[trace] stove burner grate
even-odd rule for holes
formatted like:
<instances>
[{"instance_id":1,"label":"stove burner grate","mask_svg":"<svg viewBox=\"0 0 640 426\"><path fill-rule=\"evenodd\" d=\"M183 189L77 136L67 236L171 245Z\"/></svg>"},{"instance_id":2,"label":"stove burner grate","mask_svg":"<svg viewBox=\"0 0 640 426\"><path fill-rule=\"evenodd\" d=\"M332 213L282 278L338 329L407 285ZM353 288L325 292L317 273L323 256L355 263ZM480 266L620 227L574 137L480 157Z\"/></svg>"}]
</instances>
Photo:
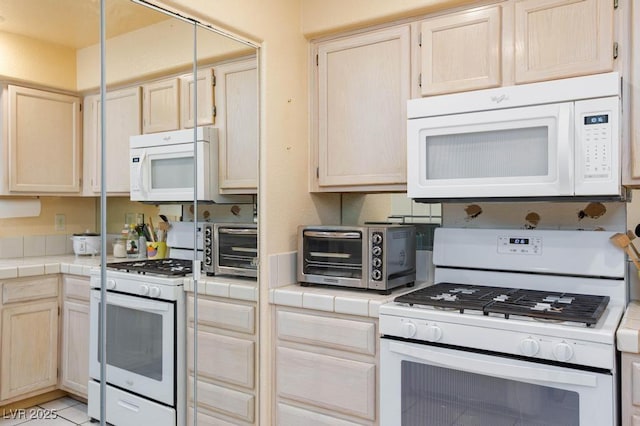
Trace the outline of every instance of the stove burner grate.
<instances>
[{"instance_id":1,"label":"stove burner grate","mask_svg":"<svg viewBox=\"0 0 640 426\"><path fill-rule=\"evenodd\" d=\"M107 263L107 268L115 270L119 270L133 273L144 274L149 274L169 276L185 276L192 273L192 261L190 260L166 258L168 259L142 259L133 261L115 262Z\"/></svg>"},{"instance_id":2,"label":"stove burner grate","mask_svg":"<svg viewBox=\"0 0 640 426\"><path fill-rule=\"evenodd\" d=\"M482 312L486 315L493 314L502 314L507 319L512 315L526 316L538 319L584 323L588 327L597 323L609 301L609 296L602 296L543 291L449 283L440 283L396 297L393 301L413 305L422 305L459 310L461 314L466 310L470 310Z\"/></svg>"}]
</instances>

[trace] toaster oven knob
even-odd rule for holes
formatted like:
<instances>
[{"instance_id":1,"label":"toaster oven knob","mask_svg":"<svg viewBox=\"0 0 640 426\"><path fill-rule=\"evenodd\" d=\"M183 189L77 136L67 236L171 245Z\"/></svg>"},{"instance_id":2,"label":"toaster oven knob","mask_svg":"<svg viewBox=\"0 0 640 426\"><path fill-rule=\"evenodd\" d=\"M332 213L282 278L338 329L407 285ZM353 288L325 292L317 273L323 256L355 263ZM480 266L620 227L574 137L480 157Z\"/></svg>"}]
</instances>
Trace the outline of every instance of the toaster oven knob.
<instances>
[{"instance_id":1,"label":"toaster oven knob","mask_svg":"<svg viewBox=\"0 0 640 426\"><path fill-rule=\"evenodd\" d=\"M378 269L374 269L372 273L372 278L377 281L379 281L382 277L382 272Z\"/></svg>"},{"instance_id":2,"label":"toaster oven knob","mask_svg":"<svg viewBox=\"0 0 640 426\"><path fill-rule=\"evenodd\" d=\"M372 263L375 268L379 268L382 264L382 260L379 258L374 258L372 262Z\"/></svg>"},{"instance_id":3,"label":"toaster oven knob","mask_svg":"<svg viewBox=\"0 0 640 426\"><path fill-rule=\"evenodd\" d=\"M435 325L431 325L426 327L426 332L425 337L427 341L432 342L436 342L441 339L442 335L442 330L439 326Z\"/></svg>"},{"instance_id":4,"label":"toaster oven knob","mask_svg":"<svg viewBox=\"0 0 640 426\"><path fill-rule=\"evenodd\" d=\"M161 289L158 287L154 286L150 288L149 292L149 296L153 298L155 298L159 297L161 293Z\"/></svg>"},{"instance_id":5,"label":"toaster oven knob","mask_svg":"<svg viewBox=\"0 0 640 426\"><path fill-rule=\"evenodd\" d=\"M379 246L374 246L372 249L372 254L375 256L380 256L382 252L382 248Z\"/></svg>"},{"instance_id":6,"label":"toaster oven knob","mask_svg":"<svg viewBox=\"0 0 640 426\"><path fill-rule=\"evenodd\" d=\"M528 356L533 356L537 354L539 350L539 342L530 337L523 339L520 343L520 350L523 355Z\"/></svg>"},{"instance_id":7,"label":"toaster oven knob","mask_svg":"<svg viewBox=\"0 0 640 426\"><path fill-rule=\"evenodd\" d=\"M372 237L372 242L375 244L380 244L382 241L382 235L379 233L374 233Z\"/></svg>"},{"instance_id":8,"label":"toaster oven knob","mask_svg":"<svg viewBox=\"0 0 640 426\"><path fill-rule=\"evenodd\" d=\"M112 290L114 290L116 288L116 284L115 280L111 279L108 279L106 285L107 289Z\"/></svg>"},{"instance_id":9,"label":"toaster oven knob","mask_svg":"<svg viewBox=\"0 0 640 426\"><path fill-rule=\"evenodd\" d=\"M141 284L139 288L139 294L143 296L145 296L149 294L149 289L148 285L144 284Z\"/></svg>"},{"instance_id":10,"label":"toaster oven knob","mask_svg":"<svg viewBox=\"0 0 640 426\"><path fill-rule=\"evenodd\" d=\"M208 250L211 243L211 238L207 236L207 238L206 236L204 242L205 248L206 246Z\"/></svg>"},{"instance_id":11,"label":"toaster oven knob","mask_svg":"<svg viewBox=\"0 0 640 426\"><path fill-rule=\"evenodd\" d=\"M211 256L205 256L205 257L204 261L205 265L212 265L212 260Z\"/></svg>"},{"instance_id":12,"label":"toaster oven knob","mask_svg":"<svg viewBox=\"0 0 640 426\"><path fill-rule=\"evenodd\" d=\"M555 345L553 349L553 353L556 359L563 362L569 361L573 355L573 349L570 345L565 342L562 342Z\"/></svg>"},{"instance_id":13,"label":"toaster oven knob","mask_svg":"<svg viewBox=\"0 0 640 426\"><path fill-rule=\"evenodd\" d=\"M205 255L210 256L211 254L211 249L210 247L206 247L205 251Z\"/></svg>"},{"instance_id":14,"label":"toaster oven knob","mask_svg":"<svg viewBox=\"0 0 640 426\"><path fill-rule=\"evenodd\" d=\"M406 321L408 322L404 322L401 326L401 329L402 333L405 338L410 338L416 335L417 329L416 325L412 322L410 321Z\"/></svg>"}]
</instances>

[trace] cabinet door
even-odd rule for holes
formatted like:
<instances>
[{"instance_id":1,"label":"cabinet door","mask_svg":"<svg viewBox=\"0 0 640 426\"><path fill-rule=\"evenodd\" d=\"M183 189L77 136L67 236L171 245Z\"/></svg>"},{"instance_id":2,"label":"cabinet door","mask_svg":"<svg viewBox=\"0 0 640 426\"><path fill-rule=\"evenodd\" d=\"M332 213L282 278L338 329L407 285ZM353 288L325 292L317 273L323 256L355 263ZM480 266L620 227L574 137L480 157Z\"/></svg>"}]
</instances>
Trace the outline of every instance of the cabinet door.
<instances>
[{"instance_id":1,"label":"cabinet door","mask_svg":"<svg viewBox=\"0 0 640 426\"><path fill-rule=\"evenodd\" d=\"M215 92L216 110L216 123L219 130L219 185L221 193L257 193L258 157L258 87L256 58L248 60L226 64L215 67L216 88Z\"/></svg>"},{"instance_id":2,"label":"cabinet door","mask_svg":"<svg viewBox=\"0 0 640 426\"><path fill-rule=\"evenodd\" d=\"M80 99L77 97L17 86L8 85L9 100L8 115L8 153L9 191L30 192L78 193L80 189L81 163L81 126Z\"/></svg>"},{"instance_id":3,"label":"cabinet door","mask_svg":"<svg viewBox=\"0 0 640 426\"><path fill-rule=\"evenodd\" d=\"M179 81L176 77L143 85L143 133L152 133L156 132L178 130L179 128Z\"/></svg>"},{"instance_id":4,"label":"cabinet door","mask_svg":"<svg viewBox=\"0 0 640 426\"><path fill-rule=\"evenodd\" d=\"M197 124L198 126L214 124L213 74L213 70L209 69L197 71L196 84L194 86L193 74L186 74L180 77L180 96L181 128L193 128L194 124L194 88L197 89L197 108L198 117Z\"/></svg>"},{"instance_id":5,"label":"cabinet door","mask_svg":"<svg viewBox=\"0 0 640 426\"><path fill-rule=\"evenodd\" d=\"M106 191L112 194L129 193L129 140L130 136L141 134L141 99L139 86L110 92L107 94L106 101L106 139L105 143L106 155ZM89 117L89 122L85 125L91 133L85 147L91 142L91 146L86 150L85 155L90 155L92 159L90 166L90 184L92 192L99 192L101 180L101 103L98 96L86 97L85 106L89 111L84 117Z\"/></svg>"},{"instance_id":6,"label":"cabinet door","mask_svg":"<svg viewBox=\"0 0 640 426\"><path fill-rule=\"evenodd\" d=\"M5 400L28 393L49 388L55 388L57 381L58 325L58 299L51 299L46 301L12 305L5 305L2 310L2 345L0 369L0 400Z\"/></svg>"},{"instance_id":7,"label":"cabinet door","mask_svg":"<svg viewBox=\"0 0 640 426\"><path fill-rule=\"evenodd\" d=\"M89 375L89 304L73 301L69 301L65 300L63 306L63 321L61 360L61 379L60 384L62 388L80 396L86 397Z\"/></svg>"},{"instance_id":8,"label":"cabinet door","mask_svg":"<svg viewBox=\"0 0 640 426\"><path fill-rule=\"evenodd\" d=\"M431 19L421 24L421 92L422 96L495 87L501 85L501 9L499 5L489 8L464 12Z\"/></svg>"},{"instance_id":9,"label":"cabinet door","mask_svg":"<svg viewBox=\"0 0 640 426\"><path fill-rule=\"evenodd\" d=\"M312 188L317 185L319 190L356 190L368 185L395 185L395 189L404 188L406 183L406 102L410 96L410 27L406 25L320 43L317 47L317 156L312 184Z\"/></svg>"},{"instance_id":10,"label":"cabinet door","mask_svg":"<svg viewBox=\"0 0 640 426\"><path fill-rule=\"evenodd\" d=\"M515 82L521 83L568 77L587 74L611 71L613 67L613 3L609 0L523 0L515 2Z\"/></svg>"}]
</instances>

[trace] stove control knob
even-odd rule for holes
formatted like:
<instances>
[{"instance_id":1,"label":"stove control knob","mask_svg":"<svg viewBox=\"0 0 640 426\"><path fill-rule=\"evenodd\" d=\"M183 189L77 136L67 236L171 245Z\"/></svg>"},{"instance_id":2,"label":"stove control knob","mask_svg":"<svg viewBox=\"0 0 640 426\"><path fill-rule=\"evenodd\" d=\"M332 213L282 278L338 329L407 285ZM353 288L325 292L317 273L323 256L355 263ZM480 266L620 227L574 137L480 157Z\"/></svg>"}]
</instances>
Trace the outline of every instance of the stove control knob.
<instances>
[{"instance_id":1,"label":"stove control knob","mask_svg":"<svg viewBox=\"0 0 640 426\"><path fill-rule=\"evenodd\" d=\"M553 353L556 359L563 362L569 361L573 356L573 349L567 342L562 342L555 345L553 349Z\"/></svg>"},{"instance_id":2,"label":"stove control knob","mask_svg":"<svg viewBox=\"0 0 640 426\"><path fill-rule=\"evenodd\" d=\"M153 298L155 298L159 297L161 293L161 289L158 287L154 286L149 289L149 296Z\"/></svg>"},{"instance_id":3,"label":"stove control knob","mask_svg":"<svg viewBox=\"0 0 640 426\"><path fill-rule=\"evenodd\" d=\"M523 355L528 356L533 356L537 354L540 348L538 341L530 337L523 339L520 343L520 350Z\"/></svg>"},{"instance_id":4,"label":"stove control knob","mask_svg":"<svg viewBox=\"0 0 640 426\"><path fill-rule=\"evenodd\" d=\"M106 285L107 289L112 290L114 290L116 287L116 281L111 279L108 279Z\"/></svg>"},{"instance_id":5,"label":"stove control knob","mask_svg":"<svg viewBox=\"0 0 640 426\"><path fill-rule=\"evenodd\" d=\"M439 326L435 325L431 325L426 327L426 340L430 342L436 342L441 339L442 335L442 330Z\"/></svg>"},{"instance_id":6,"label":"stove control knob","mask_svg":"<svg viewBox=\"0 0 640 426\"><path fill-rule=\"evenodd\" d=\"M409 321L408 322L404 322L401 326L403 336L406 338L410 338L416 335L417 329L416 325L413 322Z\"/></svg>"},{"instance_id":7,"label":"stove control knob","mask_svg":"<svg viewBox=\"0 0 640 426\"><path fill-rule=\"evenodd\" d=\"M145 284L141 284L139 288L139 293L141 296L145 296L149 294L149 286Z\"/></svg>"}]
</instances>

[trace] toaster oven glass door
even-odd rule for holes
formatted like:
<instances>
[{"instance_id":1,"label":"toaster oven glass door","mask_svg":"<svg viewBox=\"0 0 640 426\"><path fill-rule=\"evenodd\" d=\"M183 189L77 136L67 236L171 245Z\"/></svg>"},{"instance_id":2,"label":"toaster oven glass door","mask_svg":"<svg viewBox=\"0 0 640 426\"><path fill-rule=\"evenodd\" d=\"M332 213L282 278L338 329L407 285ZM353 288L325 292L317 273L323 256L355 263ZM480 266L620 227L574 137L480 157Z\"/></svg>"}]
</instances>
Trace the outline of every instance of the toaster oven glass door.
<instances>
[{"instance_id":1,"label":"toaster oven glass door","mask_svg":"<svg viewBox=\"0 0 640 426\"><path fill-rule=\"evenodd\" d=\"M361 279L363 272L363 238L367 238L359 231L320 231L308 230L303 233L304 251L304 257L303 268L304 274L310 275L331 276L345 278Z\"/></svg>"},{"instance_id":2,"label":"toaster oven glass door","mask_svg":"<svg viewBox=\"0 0 640 426\"><path fill-rule=\"evenodd\" d=\"M226 228L220 227L218 230L218 266L224 268L229 268L243 270L257 270L257 229L253 228Z\"/></svg>"}]
</instances>

